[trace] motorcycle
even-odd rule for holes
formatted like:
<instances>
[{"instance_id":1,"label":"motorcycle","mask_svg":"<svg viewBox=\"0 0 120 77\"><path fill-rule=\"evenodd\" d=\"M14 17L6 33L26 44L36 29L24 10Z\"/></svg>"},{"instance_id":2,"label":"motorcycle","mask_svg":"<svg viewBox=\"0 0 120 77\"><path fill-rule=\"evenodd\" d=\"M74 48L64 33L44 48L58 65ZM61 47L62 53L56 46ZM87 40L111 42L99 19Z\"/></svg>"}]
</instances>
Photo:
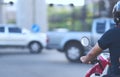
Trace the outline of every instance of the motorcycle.
<instances>
[{"instance_id":1,"label":"motorcycle","mask_svg":"<svg viewBox=\"0 0 120 77\"><path fill-rule=\"evenodd\" d=\"M106 52L107 53L102 53L97 57L98 58L93 61L96 62L93 66L93 67L88 70L85 76L86 77L102 77L108 73L109 66L111 65L110 60L110 54ZM89 39L87 37L83 37L81 40L82 45L84 46L88 46L89 44Z\"/></svg>"},{"instance_id":2,"label":"motorcycle","mask_svg":"<svg viewBox=\"0 0 120 77\"><path fill-rule=\"evenodd\" d=\"M102 53L97 57L96 62L93 67L88 70L85 76L86 77L102 77L108 73L108 69L111 64L110 61L109 57L109 53Z\"/></svg>"}]
</instances>

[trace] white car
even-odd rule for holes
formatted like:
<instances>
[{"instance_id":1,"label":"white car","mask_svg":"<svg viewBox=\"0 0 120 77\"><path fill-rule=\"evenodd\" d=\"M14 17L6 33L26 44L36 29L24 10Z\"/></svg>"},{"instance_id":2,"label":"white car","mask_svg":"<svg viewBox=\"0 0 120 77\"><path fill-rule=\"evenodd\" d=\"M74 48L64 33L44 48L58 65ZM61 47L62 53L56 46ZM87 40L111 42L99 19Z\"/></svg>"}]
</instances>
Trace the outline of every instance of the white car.
<instances>
[{"instance_id":1,"label":"white car","mask_svg":"<svg viewBox=\"0 0 120 77\"><path fill-rule=\"evenodd\" d=\"M38 53L42 51L42 49L46 47L47 43L47 38L46 33L33 33L26 29L15 26L12 26L10 25L11 26L7 25L9 26L4 25L0 25L0 47L3 47L1 48L6 47L13 47L17 48L18 47L23 47L21 48L25 47L29 48L30 52L33 53Z\"/></svg>"}]
</instances>

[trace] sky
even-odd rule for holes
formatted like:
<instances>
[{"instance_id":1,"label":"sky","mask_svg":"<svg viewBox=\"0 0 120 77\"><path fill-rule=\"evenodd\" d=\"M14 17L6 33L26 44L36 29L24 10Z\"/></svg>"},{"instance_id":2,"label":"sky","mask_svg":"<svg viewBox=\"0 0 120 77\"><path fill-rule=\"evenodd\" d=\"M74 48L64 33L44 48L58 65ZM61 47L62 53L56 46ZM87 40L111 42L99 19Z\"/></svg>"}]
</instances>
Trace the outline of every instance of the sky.
<instances>
[{"instance_id":1,"label":"sky","mask_svg":"<svg viewBox=\"0 0 120 77\"><path fill-rule=\"evenodd\" d=\"M18 0L4 0L4 2L10 2L11 1L16 2Z\"/></svg>"},{"instance_id":2,"label":"sky","mask_svg":"<svg viewBox=\"0 0 120 77\"><path fill-rule=\"evenodd\" d=\"M76 6L80 6L84 5L84 0L46 0L46 3L50 4L48 3L58 4L62 4L67 5L71 3L72 3ZM6 2L13 1L15 4L17 0L3 0Z\"/></svg>"}]
</instances>

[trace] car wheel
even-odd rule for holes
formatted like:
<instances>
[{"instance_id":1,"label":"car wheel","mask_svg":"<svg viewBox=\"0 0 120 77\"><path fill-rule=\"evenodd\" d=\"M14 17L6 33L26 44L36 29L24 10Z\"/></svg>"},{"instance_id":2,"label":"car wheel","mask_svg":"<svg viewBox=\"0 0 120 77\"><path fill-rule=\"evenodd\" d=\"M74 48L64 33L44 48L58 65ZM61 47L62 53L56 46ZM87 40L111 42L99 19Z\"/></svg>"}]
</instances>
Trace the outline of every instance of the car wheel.
<instances>
[{"instance_id":1,"label":"car wheel","mask_svg":"<svg viewBox=\"0 0 120 77\"><path fill-rule=\"evenodd\" d=\"M30 53L40 53L42 50L42 46L37 42L33 42L29 44Z\"/></svg>"},{"instance_id":2,"label":"car wheel","mask_svg":"<svg viewBox=\"0 0 120 77\"><path fill-rule=\"evenodd\" d=\"M81 62L80 59L80 58L83 54L83 48L80 44L75 42L76 43L72 42L68 44L67 45L65 49L65 54L67 58L70 62Z\"/></svg>"}]
</instances>

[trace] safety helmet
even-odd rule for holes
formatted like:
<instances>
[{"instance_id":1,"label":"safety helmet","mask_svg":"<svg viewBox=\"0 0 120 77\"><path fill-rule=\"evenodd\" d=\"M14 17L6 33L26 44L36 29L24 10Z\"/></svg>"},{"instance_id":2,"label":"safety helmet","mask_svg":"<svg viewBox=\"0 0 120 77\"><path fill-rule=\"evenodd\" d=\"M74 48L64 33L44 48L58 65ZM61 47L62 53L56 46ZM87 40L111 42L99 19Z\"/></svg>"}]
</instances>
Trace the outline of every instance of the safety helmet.
<instances>
[{"instance_id":1,"label":"safety helmet","mask_svg":"<svg viewBox=\"0 0 120 77\"><path fill-rule=\"evenodd\" d=\"M119 1L114 5L113 12L112 10L114 20L116 24L120 23L120 1Z\"/></svg>"}]
</instances>

